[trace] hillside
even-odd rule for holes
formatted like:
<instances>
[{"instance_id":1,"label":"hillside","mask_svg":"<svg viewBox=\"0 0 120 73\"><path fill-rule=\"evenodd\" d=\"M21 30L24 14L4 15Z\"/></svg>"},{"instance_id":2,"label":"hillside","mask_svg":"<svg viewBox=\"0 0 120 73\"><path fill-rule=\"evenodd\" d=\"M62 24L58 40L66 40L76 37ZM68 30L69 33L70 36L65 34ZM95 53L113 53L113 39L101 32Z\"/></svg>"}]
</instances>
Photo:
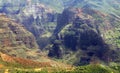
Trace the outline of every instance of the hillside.
<instances>
[{"instance_id":1,"label":"hillside","mask_svg":"<svg viewBox=\"0 0 120 73\"><path fill-rule=\"evenodd\" d=\"M31 60L20 58L10 56L6 54L0 53L0 72L3 73L59 73L57 72L64 73L62 72L67 73L78 73L82 72L87 73L94 73L92 72L96 73L100 72L105 73L118 73L120 72L119 69L120 67L116 65L114 66L115 65L111 66L107 66L100 64L95 63L88 65L76 67L72 67L72 66L59 63L59 67L57 66L53 66L53 64L49 62L36 62Z\"/></svg>"},{"instance_id":2,"label":"hillside","mask_svg":"<svg viewBox=\"0 0 120 73\"><path fill-rule=\"evenodd\" d=\"M5 15L4 14L0 14L0 35L1 33L0 38L0 52L16 57L19 57L33 60L42 61L50 61L50 59L47 59L47 58L42 52L39 48L36 42L35 38L32 33L31 33L25 29L25 27L18 23L17 23L13 20L9 18Z\"/></svg>"},{"instance_id":3,"label":"hillside","mask_svg":"<svg viewBox=\"0 0 120 73\"><path fill-rule=\"evenodd\" d=\"M60 62L55 61L49 58L41 52L41 51L38 47L38 46L34 37L30 32L26 30L24 26L23 26L18 23L17 23L13 20L9 18L5 15L4 14L0 14L0 35L1 33L0 38L1 36L0 41L0 72L1 70L5 70L7 69L13 71L15 70L13 69L20 71L18 70L22 71L26 71L23 68L26 68L27 71L28 68L28 72L30 69L30 71L37 68L44 68L42 69L46 68L46 67L54 70L54 66L56 68L62 68L64 65L64 68L69 67L71 68L71 65L64 64ZM14 70L11 70L12 69Z\"/></svg>"},{"instance_id":4,"label":"hillside","mask_svg":"<svg viewBox=\"0 0 120 73\"><path fill-rule=\"evenodd\" d=\"M42 68L49 67L47 68L52 67L50 68L54 67L58 68L56 67L63 68L60 66L68 67L72 67L70 65L64 64L57 62L51 60L47 62L44 61L44 62L33 61L33 60L21 58L19 57L15 57L2 53L0 53L0 64L2 64L6 67L11 68L11 67L16 68L32 68L30 69L35 68ZM47 60L47 57L46 58Z\"/></svg>"},{"instance_id":5,"label":"hillside","mask_svg":"<svg viewBox=\"0 0 120 73\"><path fill-rule=\"evenodd\" d=\"M54 30L56 26L57 20L58 17L59 19L59 13L60 15L63 10L64 12L64 9L68 8L68 9L72 7L73 8L80 8L84 10L83 13L85 12L85 14L91 15L94 10L98 12L98 16L95 12L95 15L93 16L92 17L97 20L96 22L97 26L102 20L102 18L107 21L103 22L105 23L101 23L100 28L102 34L100 35L104 35L105 40L107 40L107 43L113 44L119 46L119 41L118 37L120 36L118 33L119 33L119 18L120 20L119 13L120 5L118 0L114 1L115 0L100 0L102 1L96 0L92 1L86 0L52 0L53 1L45 0L38 0L22 1L18 1L16 5L14 1L9 1L7 2L3 0L1 2L1 11L5 13L10 17L14 19L14 17L16 21L22 23L29 31L33 33L36 38L39 45L42 49L49 43L49 38L53 33ZM98 17L100 16L99 13L102 13L104 17ZM118 35L112 36L113 32L114 30L116 35L117 34ZM110 31L104 31L108 29L110 29ZM113 28L111 32L111 27ZM14 6L18 5L17 6L17 7ZM60 4L55 4L58 3ZM57 32L56 29L55 31ZM27 22L28 21L30 22ZM104 28L106 29L103 29ZM43 41L45 42L42 42Z\"/></svg>"},{"instance_id":6,"label":"hillside","mask_svg":"<svg viewBox=\"0 0 120 73\"><path fill-rule=\"evenodd\" d=\"M33 49L33 51L37 50L35 51L39 50L38 47L38 46L34 37L32 34L33 33L31 33L25 29L25 27L15 22L7 17L3 14L0 14L0 51L4 53L6 53L10 55L12 55L18 57L22 57L26 58L30 56L30 57L33 56L28 53L32 51Z\"/></svg>"},{"instance_id":7,"label":"hillside","mask_svg":"<svg viewBox=\"0 0 120 73\"><path fill-rule=\"evenodd\" d=\"M111 38L112 42L111 43L109 38L106 37L110 36L110 32L108 35L108 31L115 31L116 27L113 26L110 21L113 17L110 15L99 11L88 8L67 8L69 9L65 9L61 15L60 14L57 23L57 25L52 38L52 42L49 53L48 52L48 56L57 58L62 59L63 59L63 61L77 65L83 65L88 64L92 61L97 61L101 62L101 61L109 63L112 62L119 62L119 56L117 48L118 47L114 42L120 40L118 39L114 39L114 41L112 39L114 38ZM114 18L115 20L113 23L114 24L119 23L119 21L117 21L118 18Z\"/></svg>"},{"instance_id":8,"label":"hillside","mask_svg":"<svg viewBox=\"0 0 120 73\"><path fill-rule=\"evenodd\" d=\"M51 64L55 65L55 67L61 67L67 64L62 64L59 62L61 62L77 66L79 66L83 65L84 66L80 67L80 71L84 71L89 72L89 66L98 64L97 68L98 67L104 71L107 71L107 73L111 72L112 73L119 73L116 68L111 68L111 64L119 67L120 59L120 53L119 55L120 49L120 11L119 13L120 7L120 1L118 0L65 0L8 0L1 0L0 3L0 13L4 13L0 15L0 50L1 52L9 55L12 56L12 59L18 63L23 64L23 62L28 62L26 65L29 66L29 62L36 65L40 64L33 61L32 60L38 61L41 62L49 63L49 64L51 68ZM110 71L106 70L107 66ZM13 58L14 55L15 58ZM52 58L53 60L50 59Z\"/></svg>"}]
</instances>

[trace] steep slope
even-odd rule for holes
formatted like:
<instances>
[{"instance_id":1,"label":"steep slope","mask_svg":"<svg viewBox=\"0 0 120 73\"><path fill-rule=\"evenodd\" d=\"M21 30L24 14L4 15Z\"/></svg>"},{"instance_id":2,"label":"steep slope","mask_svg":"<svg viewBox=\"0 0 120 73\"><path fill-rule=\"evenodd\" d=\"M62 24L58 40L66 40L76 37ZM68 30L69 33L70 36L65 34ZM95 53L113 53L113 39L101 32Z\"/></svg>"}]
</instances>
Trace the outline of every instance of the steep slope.
<instances>
[{"instance_id":1,"label":"steep slope","mask_svg":"<svg viewBox=\"0 0 120 73\"><path fill-rule=\"evenodd\" d=\"M0 14L0 64L4 66L6 67L4 68L10 68L8 67L13 68L11 67L16 68L16 67L19 68L29 68L29 67L33 68L44 67L62 67L62 66L66 67L70 67L70 65L65 64L58 62L55 61L51 59L44 55L38 47L38 46L34 37L30 32L25 29L25 27L24 27L18 23L17 23L3 14Z\"/></svg>"},{"instance_id":2,"label":"steep slope","mask_svg":"<svg viewBox=\"0 0 120 73\"><path fill-rule=\"evenodd\" d=\"M38 43L41 48L45 47L46 45L49 41L45 40L47 41L45 43L41 43L44 41L41 39L48 39L51 35L53 31L56 26L56 21L57 15L56 11L53 10L55 9L48 7L50 6L44 5L46 4L41 4L41 2L39 2L36 0L24 1L26 0L22 1L18 0L9 1L5 0L7 1L2 0L0 3L1 7L0 5L1 9L0 7L0 13L4 13L9 17L15 20L15 21L20 23L24 25L22 26L25 26L27 29L28 30L33 33L36 38ZM46 35L45 36L45 37L42 36Z\"/></svg>"},{"instance_id":3,"label":"steep slope","mask_svg":"<svg viewBox=\"0 0 120 73\"><path fill-rule=\"evenodd\" d=\"M26 58L30 56L29 52L32 50L35 51L36 49L36 51L38 50L38 46L35 39L33 35L29 32L21 25L15 22L7 17L3 14L0 14L0 51L4 52L2 53L7 53L14 56L22 57Z\"/></svg>"},{"instance_id":4,"label":"steep slope","mask_svg":"<svg viewBox=\"0 0 120 73\"><path fill-rule=\"evenodd\" d=\"M5 13L5 14L13 19L14 19L19 22L24 24L26 27L27 28L28 28L28 24L32 26L29 27L33 27L38 31L41 32L38 30L42 30L40 31L47 29L48 27L43 27L46 26L48 24L49 27L49 23L50 24L49 22L54 22L55 21L56 11L52 8L48 6L49 4L48 5L42 4L42 1L39 2L38 0L24 0L20 1L22 0L19 0L15 1L17 0L9 1L5 0L1 0L0 3L0 7L1 7L0 9L0 13ZM38 27L39 28L36 28L34 27ZM31 22L26 22L29 21ZM30 31L30 28L29 29Z\"/></svg>"},{"instance_id":5,"label":"steep slope","mask_svg":"<svg viewBox=\"0 0 120 73\"><path fill-rule=\"evenodd\" d=\"M44 48L49 41L50 40L48 40L51 35L53 32L56 26L57 13L51 8L46 6L43 4L37 4L39 3L35 4L29 5L25 7L24 8L19 14L18 16L17 14L17 21L23 24L29 31L33 33L36 38L38 43L41 48Z\"/></svg>"},{"instance_id":6,"label":"steep slope","mask_svg":"<svg viewBox=\"0 0 120 73\"><path fill-rule=\"evenodd\" d=\"M53 30L53 29L49 27L51 26L50 23L53 23L54 25L55 19L55 14L56 14L51 8L47 7L43 4L31 4L33 5L29 5L25 7L24 8L19 14L18 16L17 14L17 21L23 24L24 24L25 27L30 31L37 37L38 37L44 33L44 32L50 30L48 29Z\"/></svg>"},{"instance_id":7,"label":"steep slope","mask_svg":"<svg viewBox=\"0 0 120 73\"><path fill-rule=\"evenodd\" d=\"M116 18L120 18L120 11L119 13L120 5L120 1L118 0L92 0L94 1L86 0L71 0L73 1L69 0L65 0L64 2L63 0L65 8L73 7L76 8L88 8L102 12L108 14L115 16Z\"/></svg>"},{"instance_id":8,"label":"steep slope","mask_svg":"<svg viewBox=\"0 0 120 73\"><path fill-rule=\"evenodd\" d=\"M106 39L105 40L106 36L104 36L109 30L114 31L115 27L113 27L110 21L111 17L111 15L107 14L105 14L96 10L95 10L88 8L67 8L69 9L65 9L61 15L59 16L57 26L54 32L54 36L56 36L52 38L52 41L55 40L52 43L52 46L48 54L48 56L58 58L62 58L66 63L66 61L73 64L77 65L81 65L88 64L93 61L101 61L108 62L119 61L119 54L116 52L119 51L115 48L117 47L110 47L110 45L106 44L107 40L109 40L110 39ZM118 22L120 21L116 21L114 22ZM118 18L113 18L116 19ZM108 18L109 16L109 19Z\"/></svg>"},{"instance_id":9,"label":"steep slope","mask_svg":"<svg viewBox=\"0 0 120 73\"><path fill-rule=\"evenodd\" d=\"M102 37L108 42L106 43L112 44L118 47L120 47L119 38L120 35L119 32L120 25L119 27L120 19L120 11L119 13L120 5L120 1L118 0L93 0L94 1L86 0L64 0L63 2L65 3L63 3L66 9L67 7L68 9L72 7L73 8L79 8L83 9L83 14L78 14L80 15L87 14L91 16L92 16L95 21L92 23L91 24L96 25L98 26L94 26L99 29ZM60 16L58 20L61 23L58 23L58 27L60 27L66 23L67 22L72 22L72 20L73 22L72 17L75 18L71 15L76 13L74 12L73 12L69 14L68 13L70 12L66 13L68 12L64 10L64 12L63 10L64 14L63 16L67 15L66 16L66 17L61 18ZM68 18L69 20L69 21L67 20ZM57 32L57 30L54 31ZM61 20L62 19L64 20Z\"/></svg>"},{"instance_id":10,"label":"steep slope","mask_svg":"<svg viewBox=\"0 0 120 73\"><path fill-rule=\"evenodd\" d=\"M65 6L66 9L66 6L74 6L78 5L75 3L80 3L81 5L84 4L88 5L90 3L83 0L81 1L71 0L73 1L67 0L63 1L55 0L50 1L48 0L34 0L22 1L24 0L20 1L21 0L15 1L16 0L11 1L7 1L1 0L1 12L4 12L5 13L10 17L14 19L14 17L16 21L21 23L24 24L25 27L35 35L36 38L37 36L38 43L40 47L44 48L49 41L47 41L48 39L51 35L56 25L56 21L57 15L56 11L60 11L56 9L60 9L62 11ZM43 42L42 38L43 39L47 42L43 43L41 42ZM94 1L95 4L98 1ZM60 4L55 4L58 3ZM46 38L47 40L45 40ZM41 4L42 3L44 4ZM84 5L83 6L84 8Z\"/></svg>"},{"instance_id":11,"label":"steep slope","mask_svg":"<svg viewBox=\"0 0 120 73\"><path fill-rule=\"evenodd\" d=\"M56 28L54 32L54 34L59 33L64 27L65 26L69 24L73 24L73 22L77 22L75 20L78 16L81 20L80 21L81 23L85 23L89 25L91 27L96 29L99 33L99 34L103 35L101 34L105 34L101 32L104 31L105 32L107 30L112 30L114 28L113 25L114 23L117 22L115 23L119 22L117 18L113 17L110 15L96 10L89 8L68 8L64 10L62 14L60 14L57 20L57 24ZM111 24L111 19L116 19L114 20L116 21Z\"/></svg>"}]
</instances>

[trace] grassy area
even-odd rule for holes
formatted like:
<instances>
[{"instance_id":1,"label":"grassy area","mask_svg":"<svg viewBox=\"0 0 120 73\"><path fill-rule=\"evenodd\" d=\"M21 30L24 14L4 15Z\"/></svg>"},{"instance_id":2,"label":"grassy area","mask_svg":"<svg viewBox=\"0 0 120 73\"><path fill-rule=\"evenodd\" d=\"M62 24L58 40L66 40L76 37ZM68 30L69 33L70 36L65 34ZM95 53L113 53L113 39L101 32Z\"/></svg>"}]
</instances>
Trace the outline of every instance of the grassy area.
<instances>
[{"instance_id":1,"label":"grassy area","mask_svg":"<svg viewBox=\"0 0 120 73\"><path fill-rule=\"evenodd\" d=\"M62 69L60 68L51 68L53 67L49 68L45 68L39 69L41 68L27 69L20 69L16 68L12 69L1 69L1 73L2 72L8 71L8 73L120 73L120 66L113 66L111 67L100 64L94 65L96 64L92 65L94 64L91 65L81 66L73 68L66 68Z\"/></svg>"}]
</instances>

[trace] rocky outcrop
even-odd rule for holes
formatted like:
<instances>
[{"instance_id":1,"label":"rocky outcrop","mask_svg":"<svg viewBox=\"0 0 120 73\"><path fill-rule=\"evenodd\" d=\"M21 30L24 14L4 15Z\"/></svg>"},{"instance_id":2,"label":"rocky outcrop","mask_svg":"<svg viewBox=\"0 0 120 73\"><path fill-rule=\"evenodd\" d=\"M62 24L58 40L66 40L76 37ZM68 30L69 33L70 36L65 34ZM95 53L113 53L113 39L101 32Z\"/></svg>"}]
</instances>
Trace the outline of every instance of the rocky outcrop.
<instances>
[{"instance_id":1,"label":"rocky outcrop","mask_svg":"<svg viewBox=\"0 0 120 73\"><path fill-rule=\"evenodd\" d=\"M19 44L20 46L20 41L22 46L22 44L26 44L24 45L28 48L36 48L37 49L38 48L37 44L33 35L25 29L25 27L17 23L16 23L5 16L3 15L1 15L0 25L1 35L1 42L2 44L0 45L8 45L3 43L8 43L9 46L13 46L15 44Z\"/></svg>"},{"instance_id":2,"label":"rocky outcrop","mask_svg":"<svg viewBox=\"0 0 120 73\"><path fill-rule=\"evenodd\" d=\"M15 66L20 67L20 66L25 67L34 67L32 68L39 67L57 67L66 66L67 68L67 65L54 61L49 58L44 54L42 53L40 49L39 49L34 36L33 35L33 34L26 30L25 27L18 23L17 23L13 20L9 18L5 15L4 14L0 14L0 61L4 62L4 63L13 67Z\"/></svg>"},{"instance_id":3,"label":"rocky outcrop","mask_svg":"<svg viewBox=\"0 0 120 73\"><path fill-rule=\"evenodd\" d=\"M25 57L25 58L27 57L27 53L24 53L28 50L38 50L38 46L34 37L32 34L33 33L31 33L25 29L25 27L21 25L20 24L15 22L11 19L10 19L6 16L2 14L0 14L0 51L5 52L3 53L7 53L14 56ZM25 56L22 56L21 52L22 54L23 52Z\"/></svg>"},{"instance_id":4,"label":"rocky outcrop","mask_svg":"<svg viewBox=\"0 0 120 73\"><path fill-rule=\"evenodd\" d=\"M50 49L48 56L53 57L61 58L62 56L63 60L65 60L67 59L71 61L72 60L75 65L80 65L89 64L94 58L94 61L99 60L105 61L106 62L110 61L114 61L116 60L118 56L117 55L116 58L116 59L114 58L112 53L114 52L116 55L118 54L116 51L111 49L108 44L105 43L105 41L101 35L103 30L106 31L106 29L108 30L112 30L111 25L107 20L106 17L110 15L107 15L98 11L91 9L82 8L84 9L76 8L69 9L69 8L64 11L63 12L58 19L57 26L54 32L54 36L56 37L53 37L54 41L52 44L53 45ZM101 23L106 23L106 25L105 25ZM58 43L60 44L56 44L56 42ZM72 57L73 55L74 57L74 58ZM96 18L98 17L99 19ZM103 27L104 26L106 27ZM102 29L99 29L100 28Z\"/></svg>"},{"instance_id":5,"label":"rocky outcrop","mask_svg":"<svg viewBox=\"0 0 120 73\"><path fill-rule=\"evenodd\" d=\"M81 21L79 22L84 23L85 23L89 25L91 27L98 29L100 28L104 30L109 29L111 29L111 26L108 19L106 18L110 16L106 14L98 11L96 10L94 10L90 8L68 8L64 10L63 13L58 16L56 30L55 28L54 34L59 33L64 27L65 26L68 24L72 24L75 19L75 18L79 17ZM105 24L107 25L104 25Z\"/></svg>"},{"instance_id":6,"label":"rocky outcrop","mask_svg":"<svg viewBox=\"0 0 120 73\"><path fill-rule=\"evenodd\" d=\"M53 31L56 26L56 22L57 14L53 9L47 6L45 6L45 5L35 1L32 1L32 3L28 1L29 2L25 1L16 1L14 0L13 2L11 1L8 2L2 1L0 5L1 5L0 12L0 13L4 13L9 17L13 19L17 22L22 24L25 28L31 32L32 32L33 35L37 38L39 46L43 48L42 45L45 45L40 42L43 42L38 40L42 40L42 38L39 38L44 34L46 34L46 32L49 32L51 35ZM18 4L13 3L15 2Z\"/></svg>"},{"instance_id":7,"label":"rocky outcrop","mask_svg":"<svg viewBox=\"0 0 120 73\"><path fill-rule=\"evenodd\" d=\"M34 4L32 5L29 6L29 5L24 8L21 13L18 13L22 16L20 18L18 15L18 20L17 21L23 24L24 24L25 27L30 31L37 37L38 35L38 37L43 33L48 30L46 29L49 28L49 22L53 22L54 23L56 19L56 12L51 9L52 8L46 7L44 6L46 5L40 4ZM22 21L21 19L22 17ZM46 24L48 25L45 25Z\"/></svg>"}]
</instances>

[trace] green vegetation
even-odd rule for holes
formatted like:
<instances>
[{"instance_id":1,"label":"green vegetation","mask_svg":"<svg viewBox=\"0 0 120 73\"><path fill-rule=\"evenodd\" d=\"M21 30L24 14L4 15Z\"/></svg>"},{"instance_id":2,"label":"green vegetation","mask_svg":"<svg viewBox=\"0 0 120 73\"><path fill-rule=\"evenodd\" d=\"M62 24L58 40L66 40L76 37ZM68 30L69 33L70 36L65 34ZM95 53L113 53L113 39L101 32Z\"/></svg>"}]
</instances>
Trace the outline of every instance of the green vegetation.
<instances>
[{"instance_id":1,"label":"green vegetation","mask_svg":"<svg viewBox=\"0 0 120 73\"><path fill-rule=\"evenodd\" d=\"M104 34L103 38L104 37L107 43L115 45L117 45L117 47L120 47L120 25L116 20L119 19L115 17L119 17L119 11L120 7L117 3L117 5L111 4L112 0L108 0L100 2L96 0L92 1L86 0L84 0L80 2L80 0L73 0L73 3L76 3L74 4L70 4L76 7L79 7L88 8L88 11L85 10L84 13L88 14L89 16L93 17L93 21L95 18L95 24L91 25L89 25L93 23L89 23L89 21L82 25L81 22L85 19L81 20L83 18L82 17L76 21L75 20L75 24L68 24L69 21L71 22L74 19L69 20L70 18L72 14L68 15L69 13L67 12L61 17L59 22L56 28L61 30L59 34L57 31L58 35L56 38L55 43L54 43L50 52L51 55L51 52L53 56L60 58L63 56L64 56L64 58L65 62L73 64L73 62L77 61L77 65L82 65L78 63L86 64L90 63L90 61L94 56L100 59L97 60L103 60L108 62L109 57L110 55L110 60L114 59L117 55L117 60L118 58L119 60L118 55L120 58L120 55L115 54L117 53L115 52L108 48L110 47L104 43L104 41L100 35L98 34L97 30L99 30L99 24L101 28L105 26L106 26L105 28L101 29L100 30L101 34ZM0 51L7 53L8 53L14 56L27 57L34 59L34 56L37 60L39 58L37 54L38 53L32 52L27 48L31 48L30 44L31 46L32 44L32 48L36 48L37 49L36 43L30 43L28 42L33 42L31 33L27 32L27 31L22 29L21 31L23 31L22 33L17 31L19 29L14 30L11 30L12 33L8 34L3 33L3 34L6 38L4 38L4 43L2 44L8 44L4 46L0 46L1 47ZM80 66L70 70L62 69L58 70L54 69L51 71L54 73L120 73L120 66L114 66L96 65L89 65L85 66ZM6 66L9 70L9 72L14 73L47 73L50 71L46 69L39 70L41 71L36 71L33 69L22 69L25 68L30 68L26 66L22 66L21 64L15 63L8 63L0 60L0 63L4 65L5 67L5 69L1 70L0 71L0 72L4 72L4 70L6 71ZM52 22L48 22L43 25L43 27L47 30L41 37L41 34L39 39L37 39L38 43L42 48L47 47L45 46L49 44L49 37L51 37L53 31L54 31L56 24L57 23ZM47 5L52 8L57 12L59 13L63 10L64 6L64 3L69 5L71 0L66 0L62 2L63 1L57 0L51 0L53 1L47 0L38 0L35 2L39 1L44 4ZM19 7L13 7L12 9L9 7L8 7L6 12L11 12L9 13L16 12L19 10ZM102 18L102 13L96 12L96 10L94 14L94 9L101 11L99 12L103 12L108 13L108 15L112 17L113 16L113 19L111 19L103 18L106 17L107 15L106 13L104 17L104 13ZM107 29L107 27L108 25L109 27L114 26L113 29ZM10 4L10 6L14 6L14 3L17 3L13 1L13 4ZM87 7L93 8L93 10L89 11L89 8ZM9 43L12 39L12 45L9 45ZM115 20L115 22L111 22L114 18ZM3 39L2 33L0 37L1 38ZM117 7L118 8L117 10L113 7ZM3 29L0 29L2 32L3 32ZM104 29L108 31L104 32ZM8 4L4 4L9 6L9 3ZM19 69L14 69L15 68L21 68ZM34 3L35 3L34 0L32 0L33 2ZM110 50L110 52L112 51L112 53L109 53ZM90 21L92 22L92 18ZM9 69L9 68L13 68L13 69ZM11 38L9 39L8 40L7 38ZM103 21L106 20L106 22ZM20 30L22 28L21 26ZM40 20L39 18L38 21ZM63 28L62 26L63 24ZM61 25L61 29L60 27Z\"/></svg>"},{"instance_id":2,"label":"green vegetation","mask_svg":"<svg viewBox=\"0 0 120 73\"><path fill-rule=\"evenodd\" d=\"M22 69L20 70L9 70L10 73L47 73L49 72L45 70L39 71L35 71L32 69L30 69L26 70Z\"/></svg>"},{"instance_id":3,"label":"green vegetation","mask_svg":"<svg viewBox=\"0 0 120 73\"><path fill-rule=\"evenodd\" d=\"M119 73L120 71L120 66L115 66L111 67L103 65L98 64L94 65L96 64L91 64L89 65L76 67L72 69L58 69L60 70L52 69L51 67L52 71L51 70L43 69L39 71L38 69L38 71L34 69L8 69L8 72L11 73ZM6 69L5 70L3 69L1 70L4 72Z\"/></svg>"},{"instance_id":4,"label":"green vegetation","mask_svg":"<svg viewBox=\"0 0 120 73\"><path fill-rule=\"evenodd\" d=\"M118 47L120 47L120 33L119 28L115 28L114 30L110 30L103 34L106 34L104 36L107 41L107 43L115 45ZM118 25L118 27L119 27L119 26Z\"/></svg>"}]
</instances>

